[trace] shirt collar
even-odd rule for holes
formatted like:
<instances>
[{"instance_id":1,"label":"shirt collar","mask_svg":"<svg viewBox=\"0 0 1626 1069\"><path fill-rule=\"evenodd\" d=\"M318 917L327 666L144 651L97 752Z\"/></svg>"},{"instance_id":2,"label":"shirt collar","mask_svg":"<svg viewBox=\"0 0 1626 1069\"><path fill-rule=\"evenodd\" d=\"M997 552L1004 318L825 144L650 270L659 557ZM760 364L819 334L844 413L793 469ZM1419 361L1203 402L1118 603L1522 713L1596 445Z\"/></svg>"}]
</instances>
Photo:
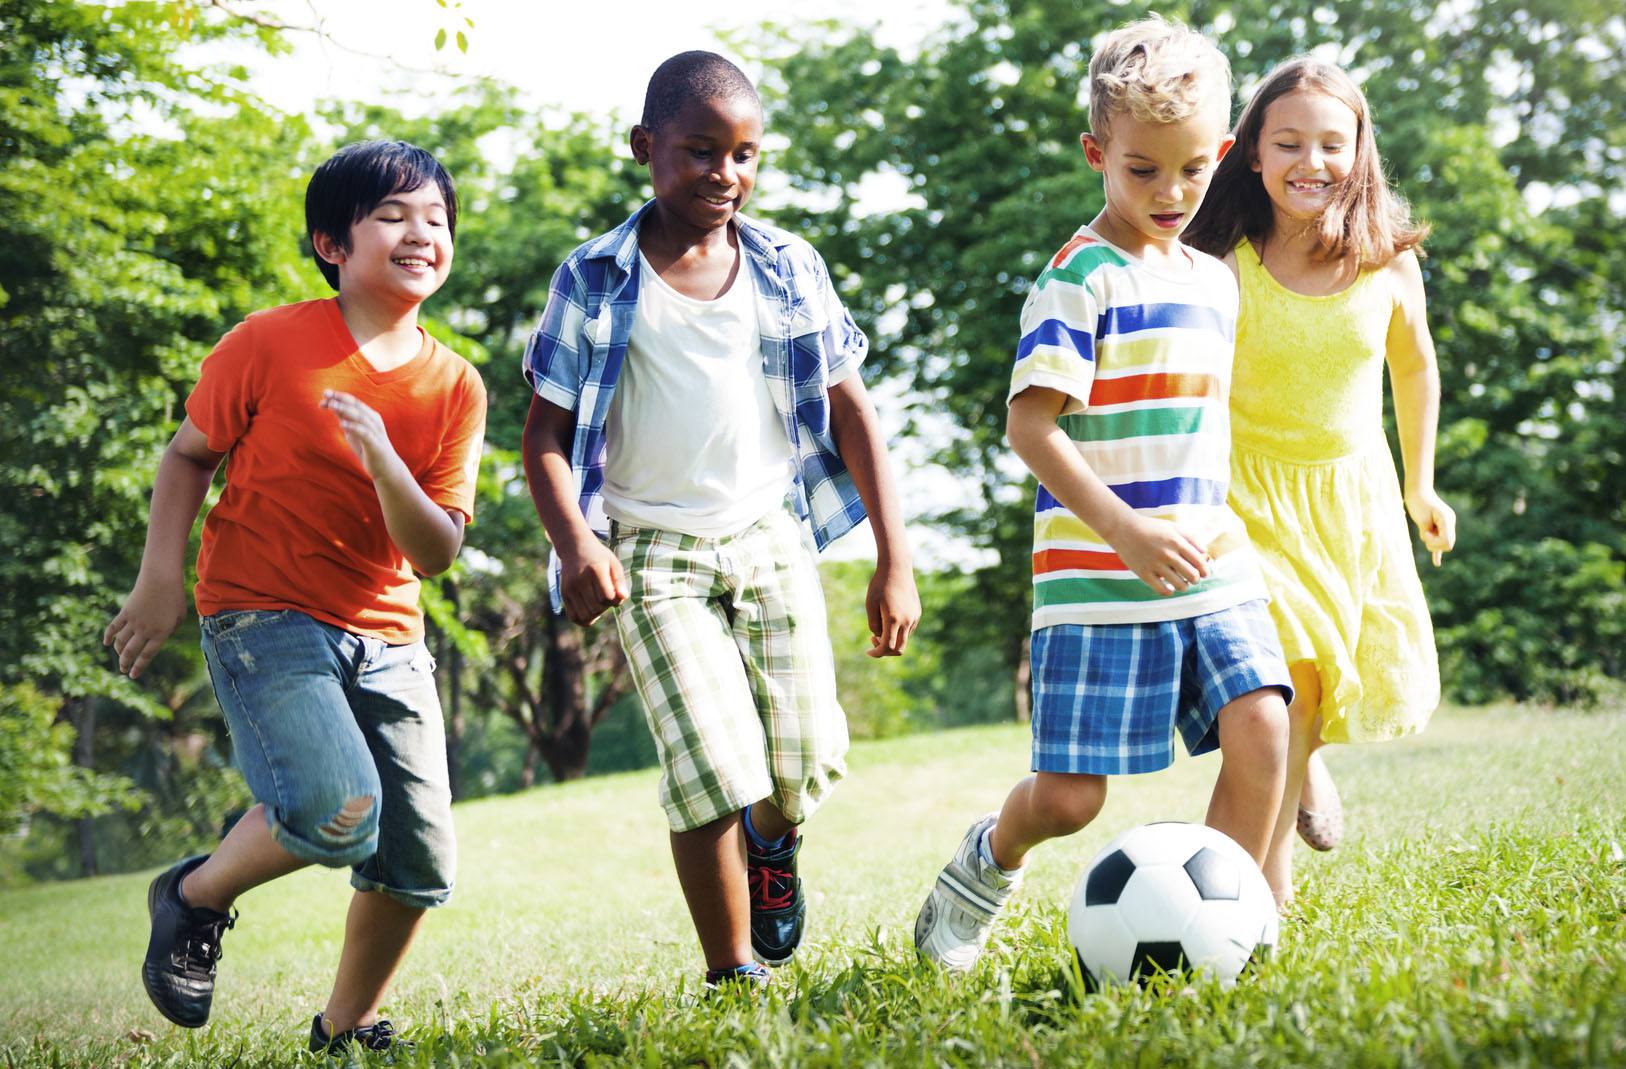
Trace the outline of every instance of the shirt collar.
<instances>
[{"instance_id":1,"label":"shirt collar","mask_svg":"<svg viewBox=\"0 0 1626 1069\"><path fill-rule=\"evenodd\" d=\"M643 218L655 203L653 197L640 206L619 226L593 240L584 251L584 259L611 259L625 276L631 273L638 254L638 232ZM786 242L776 239L774 233L743 214L737 214L735 218L737 231L750 256L766 266L775 264Z\"/></svg>"}]
</instances>

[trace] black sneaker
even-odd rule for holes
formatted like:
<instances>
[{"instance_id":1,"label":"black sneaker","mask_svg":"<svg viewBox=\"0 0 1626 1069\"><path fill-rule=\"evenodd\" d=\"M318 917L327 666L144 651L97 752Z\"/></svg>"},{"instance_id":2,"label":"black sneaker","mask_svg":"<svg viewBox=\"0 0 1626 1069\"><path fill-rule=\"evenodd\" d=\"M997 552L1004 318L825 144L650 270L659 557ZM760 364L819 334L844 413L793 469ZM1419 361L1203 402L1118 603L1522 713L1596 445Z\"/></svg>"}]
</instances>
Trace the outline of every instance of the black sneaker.
<instances>
[{"instance_id":1,"label":"black sneaker","mask_svg":"<svg viewBox=\"0 0 1626 1069\"><path fill-rule=\"evenodd\" d=\"M753 962L732 968L710 969L706 972L704 986L706 991L714 993L730 989L753 992L765 990L770 983L771 977L768 968L761 963Z\"/></svg>"},{"instance_id":2,"label":"black sneaker","mask_svg":"<svg viewBox=\"0 0 1626 1069\"><path fill-rule=\"evenodd\" d=\"M337 1056L354 1047L373 1052L407 1053L413 1049L413 1045L399 1037L388 1019L380 1019L370 1025L355 1028L330 1035L324 1023L323 1014L319 1012L313 1018L309 1040L309 1051L316 1053L326 1053Z\"/></svg>"},{"instance_id":3,"label":"black sneaker","mask_svg":"<svg viewBox=\"0 0 1626 1069\"><path fill-rule=\"evenodd\" d=\"M227 914L203 907L190 907L180 896L180 886L185 876L207 859L207 854L184 859L154 879L149 886L148 899L151 933L142 972L144 987L157 1009L169 1020L188 1029L205 1025L210 1013L223 932L235 925L236 913Z\"/></svg>"},{"instance_id":4,"label":"black sneaker","mask_svg":"<svg viewBox=\"0 0 1626 1069\"><path fill-rule=\"evenodd\" d=\"M776 967L787 963L793 956L803 937L806 914L806 901L796 869L796 857L802 842L799 832L793 829L781 846L766 849L760 848L747 836L747 857L751 938L754 958L760 963Z\"/></svg>"}]
</instances>

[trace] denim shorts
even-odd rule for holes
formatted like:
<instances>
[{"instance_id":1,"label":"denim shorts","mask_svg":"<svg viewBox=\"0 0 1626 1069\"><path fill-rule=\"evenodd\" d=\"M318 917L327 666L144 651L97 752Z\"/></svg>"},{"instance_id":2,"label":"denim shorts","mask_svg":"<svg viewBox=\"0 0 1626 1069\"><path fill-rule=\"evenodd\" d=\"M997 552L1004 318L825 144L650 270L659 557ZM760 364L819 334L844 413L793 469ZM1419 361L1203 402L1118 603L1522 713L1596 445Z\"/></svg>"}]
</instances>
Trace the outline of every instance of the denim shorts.
<instances>
[{"instance_id":1,"label":"denim shorts","mask_svg":"<svg viewBox=\"0 0 1626 1069\"><path fill-rule=\"evenodd\" d=\"M1264 687L1277 687L1290 702L1291 682L1267 603L1261 599L1197 617L1157 623L1048 626L1034 632L1031 647L1033 767L1034 771L1107 775L1153 772L1173 764L1173 734L1177 729L1190 755L1207 753L1218 747L1217 714L1230 701Z\"/></svg>"},{"instance_id":2,"label":"denim shorts","mask_svg":"<svg viewBox=\"0 0 1626 1069\"><path fill-rule=\"evenodd\" d=\"M296 858L330 867L351 866L354 888L384 893L409 906L425 908L443 904L451 895L456 853L442 715L433 675L434 662L422 641L396 646L351 633L294 610L223 611L202 619L202 643L216 695L232 737L235 759L257 801L263 804L273 838Z\"/></svg>"}]
</instances>

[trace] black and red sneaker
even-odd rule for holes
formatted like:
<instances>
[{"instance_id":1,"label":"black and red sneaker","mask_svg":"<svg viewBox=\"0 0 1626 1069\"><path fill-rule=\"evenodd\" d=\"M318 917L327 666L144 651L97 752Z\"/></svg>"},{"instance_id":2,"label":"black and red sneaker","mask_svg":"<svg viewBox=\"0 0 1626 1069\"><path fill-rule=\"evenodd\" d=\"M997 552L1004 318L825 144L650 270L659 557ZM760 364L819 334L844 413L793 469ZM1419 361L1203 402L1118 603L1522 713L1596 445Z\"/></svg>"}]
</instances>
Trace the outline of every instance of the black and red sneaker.
<instances>
[{"instance_id":1,"label":"black and red sneaker","mask_svg":"<svg viewBox=\"0 0 1626 1069\"><path fill-rule=\"evenodd\" d=\"M806 917L806 901L796 869L796 857L802 842L799 832L793 829L780 844L769 848L760 848L747 836L747 871L749 891L751 940L754 958L762 964L776 967L787 963L794 955L803 937Z\"/></svg>"}]
</instances>

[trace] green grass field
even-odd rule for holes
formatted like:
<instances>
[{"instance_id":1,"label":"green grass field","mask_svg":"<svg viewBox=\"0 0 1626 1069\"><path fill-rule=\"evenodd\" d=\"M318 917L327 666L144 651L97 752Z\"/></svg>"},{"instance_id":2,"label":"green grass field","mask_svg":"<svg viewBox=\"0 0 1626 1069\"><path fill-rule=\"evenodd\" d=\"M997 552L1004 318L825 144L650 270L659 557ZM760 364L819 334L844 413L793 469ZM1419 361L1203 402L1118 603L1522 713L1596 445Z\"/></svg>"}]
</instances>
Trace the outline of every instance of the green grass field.
<instances>
[{"instance_id":1,"label":"green grass field","mask_svg":"<svg viewBox=\"0 0 1626 1069\"><path fill-rule=\"evenodd\" d=\"M697 997L700 959L672 872L651 772L614 776L459 806L460 880L454 903L431 917L386 1010L420 1045L404 1065L640 1064L773 1065L1626 1065L1626 711L1585 714L1499 708L1443 711L1425 736L1396 744L1328 751L1345 798L1350 834L1338 852L1318 857L1301 848L1299 909L1268 966L1230 991L1170 982L1085 996L1076 990L1065 942L1065 905L1083 865L1110 836L1145 820L1201 818L1218 759L1182 760L1168 773L1116 781L1102 817L1085 832L1036 851L1025 890L976 973L954 981L916 963L908 931L924 893L971 819L995 807L1027 766L1027 730L1014 724L856 745L848 780L810 826L802 861L812 906L809 944L764 1000ZM228 935L212 1025L192 1034L168 1025L147 1002L137 974L147 935L144 894L151 873L41 886L0 896L0 1066L317 1065L299 1044L331 980L348 892L343 873L307 871L245 896L238 928Z\"/></svg>"}]
</instances>

